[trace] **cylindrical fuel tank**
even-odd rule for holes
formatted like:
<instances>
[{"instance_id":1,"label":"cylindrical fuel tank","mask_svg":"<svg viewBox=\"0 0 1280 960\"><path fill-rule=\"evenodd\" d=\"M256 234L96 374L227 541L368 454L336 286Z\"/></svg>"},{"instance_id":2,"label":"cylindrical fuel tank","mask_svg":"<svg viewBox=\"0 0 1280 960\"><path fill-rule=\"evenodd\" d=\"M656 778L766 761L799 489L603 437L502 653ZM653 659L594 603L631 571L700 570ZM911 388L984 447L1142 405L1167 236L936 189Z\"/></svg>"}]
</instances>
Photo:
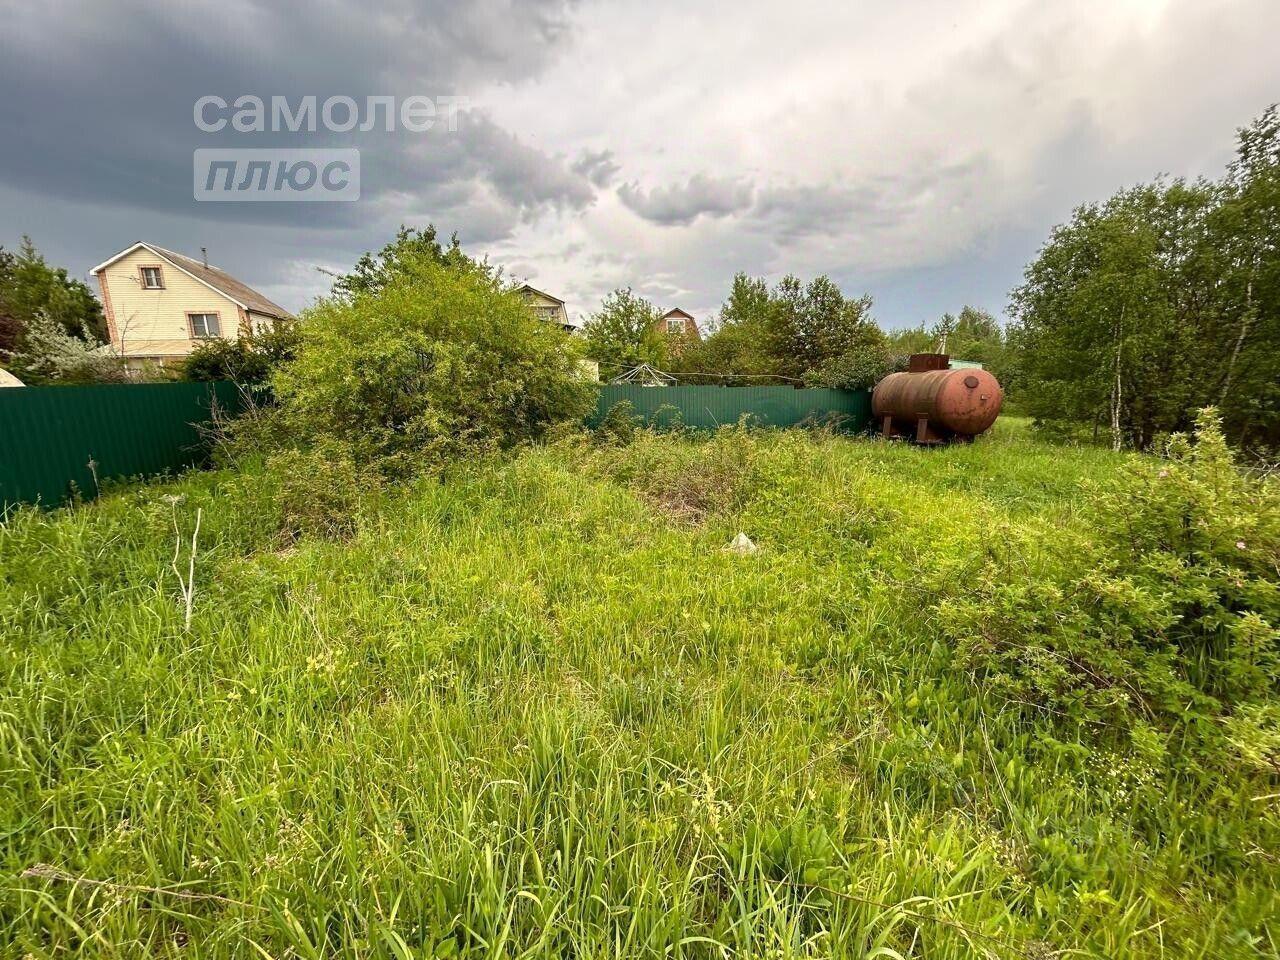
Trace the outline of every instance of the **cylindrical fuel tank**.
<instances>
[{"instance_id":1,"label":"cylindrical fuel tank","mask_svg":"<svg viewBox=\"0 0 1280 960\"><path fill-rule=\"evenodd\" d=\"M1003 392L996 378L984 369L960 368L889 374L877 384L872 395L872 411L878 422L889 416L901 432L915 434L920 420L927 420L930 432L941 436L974 437L989 429L999 414L1002 404Z\"/></svg>"}]
</instances>

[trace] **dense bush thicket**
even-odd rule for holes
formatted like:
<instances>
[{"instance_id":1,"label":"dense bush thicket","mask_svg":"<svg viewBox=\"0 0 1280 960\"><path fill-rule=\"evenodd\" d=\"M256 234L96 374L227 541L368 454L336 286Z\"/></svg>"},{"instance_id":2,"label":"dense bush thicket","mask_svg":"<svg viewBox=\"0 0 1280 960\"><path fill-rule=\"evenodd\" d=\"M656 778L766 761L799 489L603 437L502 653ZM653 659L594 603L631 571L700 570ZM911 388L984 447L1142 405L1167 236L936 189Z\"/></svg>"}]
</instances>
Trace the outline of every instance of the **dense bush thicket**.
<instances>
[{"instance_id":1,"label":"dense bush thicket","mask_svg":"<svg viewBox=\"0 0 1280 960\"><path fill-rule=\"evenodd\" d=\"M593 387L581 376L579 347L561 330L537 319L520 297L486 266L465 260L445 264L437 257L409 253L396 259L395 269L368 289L322 301L299 317L294 358L278 370L272 380L278 408L274 416L290 440L304 448L324 443L341 445L358 466L376 465L389 474L404 476L470 452L505 448L540 437L556 421L582 418L593 403Z\"/></svg>"},{"instance_id":2,"label":"dense bush thicket","mask_svg":"<svg viewBox=\"0 0 1280 960\"><path fill-rule=\"evenodd\" d=\"M292 323L285 323L275 329L259 332L233 340L215 338L203 342L184 359L182 370L184 378L194 381L232 381L243 386L262 386L268 384L274 372L294 357L299 337Z\"/></svg>"},{"instance_id":3,"label":"dense bush thicket","mask_svg":"<svg viewBox=\"0 0 1280 960\"><path fill-rule=\"evenodd\" d=\"M1086 537L1060 536L1028 566L1033 545L1002 530L985 559L965 574L964 589L943 601L943 628L961 656L989 687L1035 709L1045 709L1077 723L1102 724L1111 732L1148 724L1175 742L1224 748L1219 721L1224 717L1258 716L1251 709L1273 710L1280 677L1280 486L1237 469L1213 410L1201 414L1193 443L1180 435L1169 442L1166 457L1133 459L1085 502L1092 532Z\"/></svg>"}]
</instances>

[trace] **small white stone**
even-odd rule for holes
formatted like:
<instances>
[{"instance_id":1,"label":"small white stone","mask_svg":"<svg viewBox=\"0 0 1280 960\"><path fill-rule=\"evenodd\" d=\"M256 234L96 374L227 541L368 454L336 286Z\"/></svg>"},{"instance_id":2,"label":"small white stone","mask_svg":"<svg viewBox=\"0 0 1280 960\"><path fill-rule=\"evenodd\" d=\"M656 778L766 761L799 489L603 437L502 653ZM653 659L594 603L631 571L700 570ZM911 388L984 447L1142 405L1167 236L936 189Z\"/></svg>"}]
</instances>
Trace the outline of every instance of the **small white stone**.
<instances>
[{"instance_id":1,"label":"small white stone","mask_svg":"<svg viewBox=\"0 0 1280 960\"><path fill-rule=\"evenodd\" d=\"M745 555L754 554L759 549L745 533L740 532L728 546L724 548L727 551L740 555Z\"/></svg>"}]
</instances>

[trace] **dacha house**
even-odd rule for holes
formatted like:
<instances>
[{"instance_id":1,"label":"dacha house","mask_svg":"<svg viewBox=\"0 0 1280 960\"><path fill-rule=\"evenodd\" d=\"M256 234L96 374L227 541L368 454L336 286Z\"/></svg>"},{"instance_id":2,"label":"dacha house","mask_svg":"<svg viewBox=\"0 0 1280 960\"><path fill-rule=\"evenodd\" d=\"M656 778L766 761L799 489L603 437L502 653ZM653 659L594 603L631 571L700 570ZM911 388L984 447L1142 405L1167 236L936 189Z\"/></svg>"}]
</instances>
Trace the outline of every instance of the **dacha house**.
<instances>
[{"instance_id":1,"label":"dacha house","mask_svg":"<svg viewBox=\"0 0 1280 960\"><path fill-rule=\"evenodd\" d=\"M97 277L112 346L132 372L151 364L162 365L179 362L202 342L212 338L237 339L293 319L290 313L244 283L208 263L206 259L197 260L149 243L137 242L94 268L91 273Z\"/></svg>"}]
</instances>

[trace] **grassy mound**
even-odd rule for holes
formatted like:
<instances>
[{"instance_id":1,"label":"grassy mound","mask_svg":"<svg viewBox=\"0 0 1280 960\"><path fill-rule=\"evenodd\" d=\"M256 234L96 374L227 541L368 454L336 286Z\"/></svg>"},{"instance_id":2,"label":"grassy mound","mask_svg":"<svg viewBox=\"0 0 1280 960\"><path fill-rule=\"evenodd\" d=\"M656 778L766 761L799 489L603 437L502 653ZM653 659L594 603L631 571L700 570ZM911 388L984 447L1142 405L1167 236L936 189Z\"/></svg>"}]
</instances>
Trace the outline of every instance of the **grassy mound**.
<instances>
[{"instance_id":1,"label":"grassy mound","mask_svg":"<svg viewBox=\"0 0 1280 960\"><path fill-rule=\"evenodd\" d=\"M1277 779L1265 675L1220 688L1197 677L1228 654L1173 651L1172 595L1107 567L1092 489L1106 493L1137 462L1098 451L1038 446L1010 423L977 445L935 451L819 436L725 432L709 440L641 434L624 448L564 441L384 494L370 510L348 495L342 537L319 538L280 512L297 498L298 478L255 472L192 475L173 486L130 489L75 511L14 516L0 536L0 931L14 955L298 956L1049 957L1262 956L1277 952ZM181 595L197 508L201 514L190 628ZM1045 610L1070 610L1084 640L1066 645ZM1228 573L1255 589L1267 604L1266 577L1243 566ZM748 557L722 550L740 529L761 547ZM1113 617L1106 592L1154 629Z\"/></svg>"}]
</instances>

